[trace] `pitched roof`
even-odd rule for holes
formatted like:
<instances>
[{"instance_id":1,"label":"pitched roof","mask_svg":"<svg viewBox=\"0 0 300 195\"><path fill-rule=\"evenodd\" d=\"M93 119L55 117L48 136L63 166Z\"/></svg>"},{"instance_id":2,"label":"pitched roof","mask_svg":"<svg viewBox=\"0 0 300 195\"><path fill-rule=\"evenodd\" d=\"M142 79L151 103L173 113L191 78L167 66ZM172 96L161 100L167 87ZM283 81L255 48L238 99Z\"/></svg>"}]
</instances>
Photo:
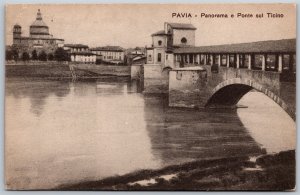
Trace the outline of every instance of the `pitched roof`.
<instances>
[{"instance_id":1,"label":"pitched roof","mask_svg":"<svg viewBox=\"0 0 300 195\"><path fill-rule=\"evenodd\" d=\"M280 40L276 40L262 41L246 43L231 44L221 45L208 46L194 47L182 47L176 48L172 51L175 53L229 53L274 53L279 52L281 53L296 52L296 39L284 39Z\"/></svg>"},{"instance_id":2,"label":"pitched roof","mask_svg":"<svg viewBox=\"0 0 300 195\"><path fill-rule=\"evenodd\" d=\"M77 48L88 48L88 46L87 45L79 44L64 44L64 47Z\"/></svg>"},{"instance_id":3,"label":"pitched roof","mask_svg":"<svg viewBox=\"0 0 300 195\"><path fill-rule=\"evenodd\" d=\"M106 46L104 47L100 47L92 48L89 50L94 51L116 51L121 52L125 50L121 47L119 46Z\"/></svg>"},{"instance_id":4,"label":"pitched roof","mask_svg":"<svg viewBox=\"0 0 300 195\"><path fill-rule=\"evenodd\" d=\"M90 55L88 56L93 55L97 55L93 53L88 51L82 51L80 52L72 52L71 55L73 54L74 55Z\"/></svg>"},{"instance_id":5,"label":"pitched roof","mask_svg":"<svg viewBox=\"0 0 300 195\"><path fill-rule=\"evenodd\" d=\"M151 36L165 35L167 35L164 30L159 30L161 31L158 31L152 34Z\"/></svg>"},{"instance_id":6,"label":"pitched roof","mask_svg":"<svg viewBox=\"0 0 300 195\"><path fill-rule=\"evenodd\" d=\"M174 29L185 29L192 30L196 30L197 28L191 24L185 23L167 23Z\"/></svg>"}]
</instances>

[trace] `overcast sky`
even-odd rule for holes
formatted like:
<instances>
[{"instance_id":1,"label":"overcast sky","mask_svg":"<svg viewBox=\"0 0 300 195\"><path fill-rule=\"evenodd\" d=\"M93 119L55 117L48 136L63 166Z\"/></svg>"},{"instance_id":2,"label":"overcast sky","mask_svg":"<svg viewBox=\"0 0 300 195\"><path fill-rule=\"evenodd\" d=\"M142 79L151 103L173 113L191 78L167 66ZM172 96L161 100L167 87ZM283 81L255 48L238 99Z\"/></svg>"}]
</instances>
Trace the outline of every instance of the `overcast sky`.
<instances>
[{"instance_id":1,"label":"overcast sky","mask_svg":"<svg viewBox=\"0 0 300 195\"><path fill-rule=\"evenodd\" d=\"M106 4L70 5L59 5L10 5L6 7L6 45L12 44L12 31L13 25L17 23L22 26L22 36L29 36L29 27L36 17L37 10L40 9L45 23L49 26L50 32L54 37L65 39L65 43L80 43L89 45L89 47L111 45L118 45L126 48L130 47L151 45L151 34L161 29L162 31L164 22L170 22L191 23L197 28L196 33L196 46L248 42L266 40L276 40L296 37L296 10L294 5L288 4L263 4L259 5L235 4L175 4L171 5L157 4L147 4L131 5ZM214 14L236 14L239 13L252 13L254 18L200 18L201 13ZM172 17L172 13L191 13L193 18L180 18ZM267 18L266 13L279 13L285 16L282 18ZM264 13L264 18L255 18L255 15L260 13Z\"/></svg>"}]
</instances>

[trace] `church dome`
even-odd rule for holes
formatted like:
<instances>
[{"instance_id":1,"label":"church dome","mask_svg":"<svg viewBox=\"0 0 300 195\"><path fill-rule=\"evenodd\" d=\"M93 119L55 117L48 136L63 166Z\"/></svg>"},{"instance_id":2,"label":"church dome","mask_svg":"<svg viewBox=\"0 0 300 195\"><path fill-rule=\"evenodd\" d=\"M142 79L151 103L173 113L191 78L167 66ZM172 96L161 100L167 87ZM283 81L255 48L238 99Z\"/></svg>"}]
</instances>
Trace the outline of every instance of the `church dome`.
<instances>
[{"instance_id":1,"label":"church dome","mask_svg":"<svg viewBox=\"0 0 300 195\"><path fill-rule=\"evenodd\" d=\"M42 20L42 16L39 8L38 10L36 20L31 24L30 29L30 35L49 35L49 29L46 23Z\"/></svg>"}]
</instances>

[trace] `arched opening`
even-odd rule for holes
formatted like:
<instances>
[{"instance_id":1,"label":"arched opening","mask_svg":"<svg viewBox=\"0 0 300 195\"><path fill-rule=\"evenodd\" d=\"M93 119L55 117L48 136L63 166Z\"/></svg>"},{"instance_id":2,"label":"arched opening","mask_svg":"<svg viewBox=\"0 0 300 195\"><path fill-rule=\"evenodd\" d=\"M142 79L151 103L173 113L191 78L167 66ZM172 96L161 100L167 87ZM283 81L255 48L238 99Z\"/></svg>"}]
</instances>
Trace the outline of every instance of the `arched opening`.
<instances>
[{"instance_id":1,"label":"arched opening","mask_svg":"<svg viewBox=\"0 0 300 195\"><path fill-rule=\"evenodd\" d=\"M254 88L250 87L252 86L248 86L243 84L231 84L220 89L215 93L214 93L208 101L207 106L214 106L218 105L227 106L232 106L236 105L241 98L247 93Z\"/></svg>"},{"instance_id":2,"label":"arched opening","mask_svg":"<svg viewBox=\"0 0 300 195\"><path fill-rule=\"evenodd\" d=\"M277 104L264 94L255 90L251 90L251 91L245 94L238 103L239 107L237 110L237 114L244 127L247 129L249 133L259 145L266 150L267 153L277 153L283 151L290 150L294 150L296 145L296 125L294 120Z\"/></svg>"},{"instance_id":3,"label":"arched opening","mask_svg":"<svg viewBox=\"0 0 300 195\"><path fill-rule=\"evenodd\" d=\"M295 115L295 110L292 108L288 107L286 103L279 97L269 90L263 88L258 84L252 81L246 80L244 81L240 79L240 80L234 79L236 80L228 80L221 83L217 86L215 88L213 91L213 95L211 96L207 102L206 107L233 107L239 102L242 97L250 91L254 89L265 94L267 96L273 101L279 105L293 120L296 120Z\"/></svg>"},{"instance_id":4,"label":"arched opening","mask_svg":"<svg viewBox=\"0 0 300 195\"><path fill-rule=\"evenodd\" d=\"M161 62L161 53L158 53L157 56L157 61L160 62Z\"/></svg>"}]
</instances>

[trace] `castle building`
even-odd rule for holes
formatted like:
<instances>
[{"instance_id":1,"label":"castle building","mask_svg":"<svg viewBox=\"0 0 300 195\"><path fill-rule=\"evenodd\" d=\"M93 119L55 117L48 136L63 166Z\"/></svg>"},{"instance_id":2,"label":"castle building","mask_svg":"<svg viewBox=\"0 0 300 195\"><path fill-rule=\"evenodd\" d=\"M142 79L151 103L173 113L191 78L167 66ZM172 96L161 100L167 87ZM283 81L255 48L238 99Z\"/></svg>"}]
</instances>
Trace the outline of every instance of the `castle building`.
<instances>
[{"instance_id":1,"label":"castle building","mask_svg":"<svg viewBox=\"0 0 300 195\"><path fill-rule=\"evenodd\" d=\"M189 47L195 47L195 32L196 28L192 24L180 23L164 23L164 30L159 31L153 34L152 35L152 47L146 48L147 58L147 64L159 64L172 67L174 64L174 59L173 50L174 48Z\"/></svg>"},{"instance_id":2,"label":"castle building","mask_svg":"<svg viewBox=\"0 0 300 195\"><path fill-rule=\"evenodd\" d=\"M64 39L54 38L49 32L49 28L45 22L43 21L42 16L42 15L39 8L38 10L36 20L30 25L29 30L29 37L26 37L22 36L22 28L19 24L14 25L13 30L13 43L12 48L17 50L20 56L23 52L27 52L31 57L33 51L36 50L37 54L43 51L48 54L54 54L55 50L59 47L63 47L64 43Z\"/></svg>"}]
</instances>

